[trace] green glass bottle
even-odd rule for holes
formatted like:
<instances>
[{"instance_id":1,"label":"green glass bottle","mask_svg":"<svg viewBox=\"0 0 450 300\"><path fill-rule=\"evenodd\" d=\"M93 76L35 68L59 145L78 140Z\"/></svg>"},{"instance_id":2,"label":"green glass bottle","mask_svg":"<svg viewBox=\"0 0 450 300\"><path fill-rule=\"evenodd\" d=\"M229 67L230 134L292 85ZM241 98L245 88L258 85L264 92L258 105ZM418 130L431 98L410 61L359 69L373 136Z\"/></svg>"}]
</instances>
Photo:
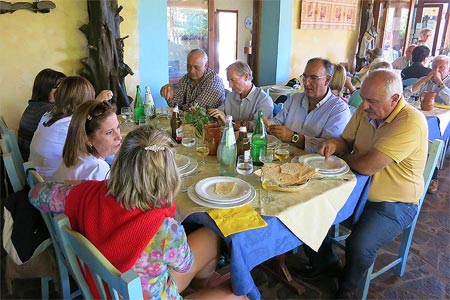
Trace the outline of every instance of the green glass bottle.
<instances>
[{"instance_id":1,"label":"green glass bottle","mask_svg":"<svg viewBox=\"0 0 450 300\"><path fill-rule=\"evenodd\" d=\"M140 85L137 85L136 90L136 96L134 102L134 118L135 124L139 124L139 121L140 117L145 117L144 107L143 102L141 95Z\"/></svg>"},{"instance_id":2,"label":"green glass bottle","mask_svg":"<svg viewBox=\"0 0 450 300\"><path fill-rule=\"evenodd\" d=\"M261 166L264 164L259 160L260 150L260 149L266 147L267 145L267 134L263 119L263 113L262 111L258 111L258 119L255 125L251 139L251 155L253 162L254 166Z\"/></svg>"}]
</instances>

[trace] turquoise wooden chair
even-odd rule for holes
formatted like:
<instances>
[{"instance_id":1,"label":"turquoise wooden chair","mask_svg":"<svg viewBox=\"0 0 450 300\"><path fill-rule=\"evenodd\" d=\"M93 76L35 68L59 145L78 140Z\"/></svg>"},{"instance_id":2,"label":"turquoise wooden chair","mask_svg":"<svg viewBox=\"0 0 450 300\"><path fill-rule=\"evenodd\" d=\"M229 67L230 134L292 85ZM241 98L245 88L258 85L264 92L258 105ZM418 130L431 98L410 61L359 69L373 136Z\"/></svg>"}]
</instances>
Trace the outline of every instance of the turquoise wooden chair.
<instances>
[{"instance_id":1,"label":"turquoise wooden chair","mask_svg":"<svg viewBox=\"0 0 450 300\"><path fill-rule=\"evenodd\" d=\"M122 273L114 267L92 243L79 233L71 229L70 221L66 215L60 214L53 218L53 224L56 231L58 241L73 272L76 280L80 288L85 299L93 299L92 295L83 275L86 269L90 270L101 299L122 299L143 300L143 294L140 279L136 272L132 270ZM111 297L108 297L107 288Z\"/></svg>"},{"instance_id":2,"label":"turquoise wooden chair","mask_svg":"<svg viewBox=\"0 0 450 300\"><path fill-rule=\"evenodd\" d=\"M444 142L437 139L433 141L429 141L428 150L428 155L424 171L424 191L419 201L418 211L410 226L403 231L401 243L398 253L397 259L396 259L376 272L374 270L375 261L370 267L367 272L363 287L359 295L359 298L366 300L371 281L396 266L395 273L400 277L404 275L406 267L409 252L415 228L423 202L427 192L428 187L431 181L433 173L436 167L443 148ZM334 241L344 249L342 242L348 237L349 233L343 235L339 235L339 224L334 227L335 234Z\"/></svg>"},{"instance_id":3,"label":"turquoise wooden chair","mask_svg":"<svg viewBox=\"0 0 450 300\"><path fill-rule=\"evenodd\" d=\"M10 136L6 134L3 134L0 140L0 146L2 154L2 157L5 168L6 174L8 178L14 192L17 192L24 189L25 185L25 178L24 173L21 167L17 169L17 164L12 153L12 149L10 140ZM8 186L5 177L5 186ZM6 189L6 193L8 196L8 189Z\"/></svg>"},{"instance_id":4,"label":"turquoise wooden chair","mask_svg":"<svg viewBox=\"0 0 450 300\"><path fill-rule=\"evenodd\" d=\"M81 295L81 289L76 289L73 293L71 290L69 275L69 270L68 263L65 259L62 251L57 241L56 232L53 226L52 220L53 216L50 212L40 212L46 224L48 230L50 234L58 268L59 274L59 278L61 287L62 299L73 299ZM32 188L37 184L45 181L38 173L34 168L33 162L27 162L23 164L26 175L28 185Z\"/></svg>"}]
</instances>

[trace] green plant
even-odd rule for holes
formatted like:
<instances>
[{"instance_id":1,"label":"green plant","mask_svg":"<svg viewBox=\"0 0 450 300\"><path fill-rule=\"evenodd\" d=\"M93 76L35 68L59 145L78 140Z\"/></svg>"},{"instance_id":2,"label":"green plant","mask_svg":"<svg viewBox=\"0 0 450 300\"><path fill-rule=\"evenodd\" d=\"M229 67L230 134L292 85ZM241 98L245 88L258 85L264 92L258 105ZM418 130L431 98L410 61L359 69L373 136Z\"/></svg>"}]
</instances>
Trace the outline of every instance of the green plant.
<instances>
[{"instance_id":1,"label":"green plant","mask_svg":"<svg viewBox=\"0 0 450 300\"><path fill-rule=\"evenodd\" d=\"M197 135L201 136L203 131L203 127L210 122L210 117L207 111L204 107L202 107L196 103L194 103L194 105L187 110L184 115L185 122L188 123L192 124L195 128L197 133Z\"/></svg>"}]
</instances>

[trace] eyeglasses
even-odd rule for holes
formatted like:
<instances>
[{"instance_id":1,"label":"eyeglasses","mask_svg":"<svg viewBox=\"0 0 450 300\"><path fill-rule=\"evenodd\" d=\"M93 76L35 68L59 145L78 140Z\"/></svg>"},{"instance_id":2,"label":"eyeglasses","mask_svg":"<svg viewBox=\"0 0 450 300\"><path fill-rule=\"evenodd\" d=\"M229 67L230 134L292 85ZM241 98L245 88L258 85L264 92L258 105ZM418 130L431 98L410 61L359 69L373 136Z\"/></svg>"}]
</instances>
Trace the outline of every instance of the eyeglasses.
<instances>
[{"instance_id":1,"label":"eyeglasses","mask_svg":"<svg viewBox=\"0 0 450 300\"><path fill-rule=\"evenodd\" d=\"M90 112L87 117L88 122L89 121L93 119L92 118L100 116L107 112L111 106L111 104L109 101L105 100L100 103L97 104Z\"/></svg>"},{"instance_id":2,"label":"eyeglasses","mask_svg":"<svg viewBox=\"0 0 450 300\"><path fill-rule=\"evenodd\" d=\"M315 81L320 79L323 78L327 77L327 75L320 75L322 76L316 75L307 75L303 74L299 76L302 81L305 81L309 79L312 81Z\"/></svg>"}]
</instances>

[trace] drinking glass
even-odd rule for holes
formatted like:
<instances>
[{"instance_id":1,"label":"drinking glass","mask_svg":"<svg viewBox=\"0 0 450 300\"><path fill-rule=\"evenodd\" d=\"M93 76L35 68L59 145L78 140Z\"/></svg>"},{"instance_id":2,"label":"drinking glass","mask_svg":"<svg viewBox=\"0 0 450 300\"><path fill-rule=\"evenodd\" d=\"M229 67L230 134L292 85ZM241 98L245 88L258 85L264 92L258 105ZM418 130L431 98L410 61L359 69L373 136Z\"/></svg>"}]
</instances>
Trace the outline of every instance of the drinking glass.
<instances>
[{"instance_id":1,"label":"drinking glass","mask_svg":"<svg viewBox=\"0 0 450 300\"><path fill-rule=\"evenodd\" d=\"M265 164L270 163L273 161L273 157L274 153L273 149L265 147L263 147L260 149L259 160Z\"/></svg>"},{"instance_id":2,"label":"drinking glass","mask_svg":"<svg viewBox=\"0 0 450 300\"><path fill-rule=\"evenodd\" d=\"M252 157L246 157L243 155L239 155L238 157L236 169L237 173L241 174L242 175L248 175L252 173L253 173L253 162L251 158Z\"/></svg>"},{"instance_id":3,"label":"drinking glass","mask_svg":"<svg viewBox=\"0 0 450 300\"><path fill-rule=\"evenodd\" d=\"M202 157L202 159L200 163L199 161L199 165L206 165L205 158L209 153L209 151L208 142L204 140L201 140L197 142L196 147L196 154Z\"/></svg>"},{"instance_id":4,"label":"drinking glass","mask_svg":"<svg viewBox=\"0 0 450 300\"><path fill-rule=\"evenodd\" d=\"M289 150L289 144L287 143L281 143L276 149L274 154L275 158L276 158L282 162L288 161L290 155Z\"/></svg>"},{"instance_id":5,"label":"drinking glass","mask_svg":"<svg viewBox=\"0 0 450 300\"><path fill-rule=\"evenodd\" d=\"M121 116L124 120L124 124L125 126L129 126L131 120L128 118L132 116L132 112L131 107L122 107L121 110Z\"/></svg>"},{"instance_id":6,"label":"drinking glass","mask_svg":"<svg viewBox=\"0 0 450 300\"><path fill-rule=\"evenodd\" d=\"M194 132L190 131L185 131L183 128L182 145L185 147L189 148L193 147L196 143ZM191 151L188 151L187 155L189 156L193 156L192 155Z\"/></svg>"},{"instance_id":7,"label":"drinking glass","mask_svg":"<svg viewBox=\"0 0 450 300\"><path fill-rule=\"evenodd\" d=\"M273 178L269 178L267 175L268 171L264 172L262 172L262 188L267 191L267 195L262 198L262 200L266 202L270 202L274 201L274 199L271 194L271 191L276 190L278 187L278 182Z\"/></svg>"},{"instance_id":8,"label":"drinking glass","mask_svg":"<svg viewBox=\"0 0 450 300\"><path fill-rule=\"evenodd\" d=\"M142 116L140 117L139 118L138 125L141 126L141 125L145 125L147 122L147 118L146 116Z\"/></svg>"}]
</instances>

